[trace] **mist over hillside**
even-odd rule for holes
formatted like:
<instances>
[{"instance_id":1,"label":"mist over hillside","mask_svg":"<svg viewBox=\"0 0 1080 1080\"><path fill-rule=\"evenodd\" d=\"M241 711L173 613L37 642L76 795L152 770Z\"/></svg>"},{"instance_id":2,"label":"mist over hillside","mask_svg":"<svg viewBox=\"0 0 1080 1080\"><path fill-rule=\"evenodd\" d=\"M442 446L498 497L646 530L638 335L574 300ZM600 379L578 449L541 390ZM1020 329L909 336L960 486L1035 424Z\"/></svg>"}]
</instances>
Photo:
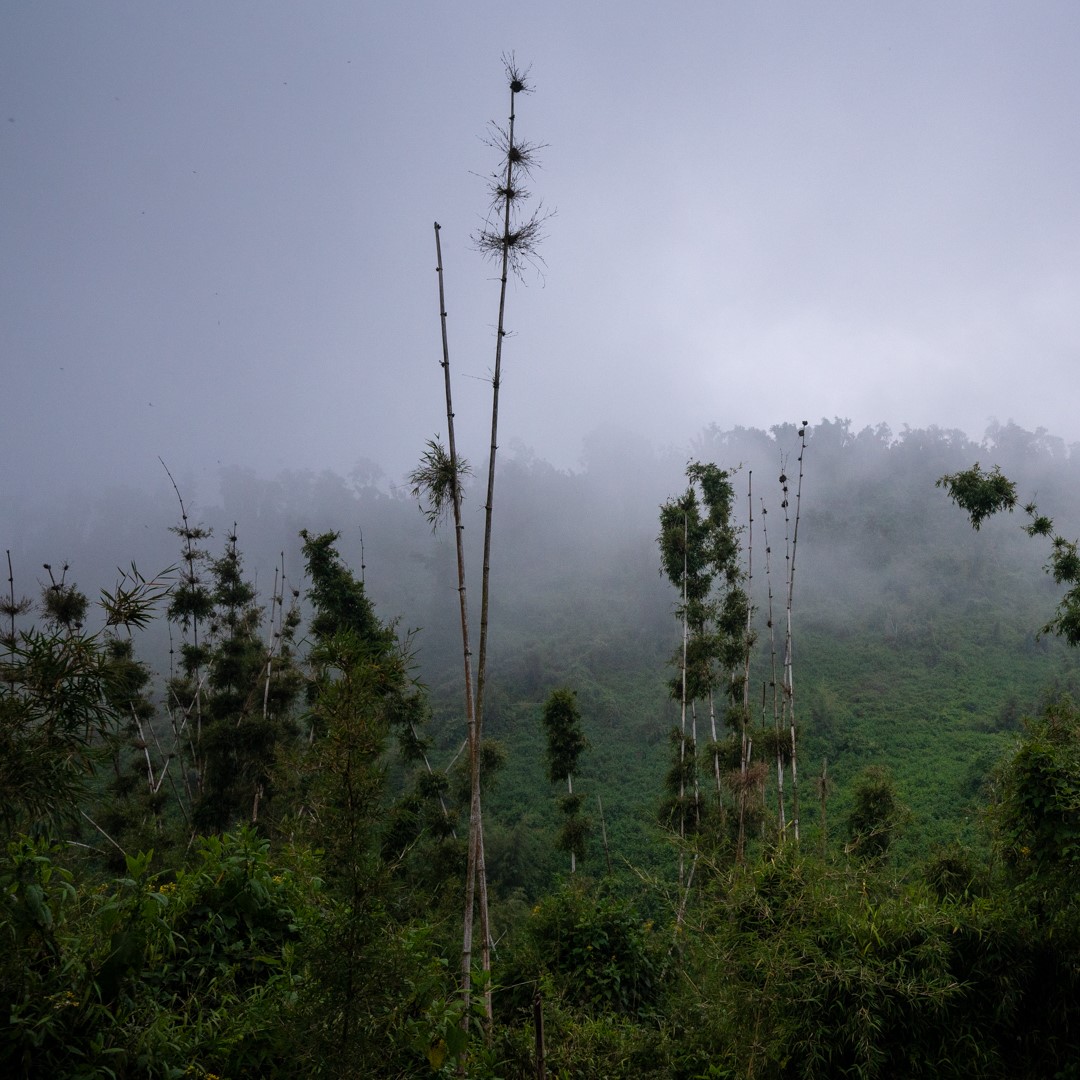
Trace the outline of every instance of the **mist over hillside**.
<instances>
[{"instance_id":1,"label":"mist over hillside","mask_svg":"<svg viewBox=\"0 0 1080 1080\"><path fill-rule=\"evenodd\" d=\"M1053 612L1057 591L1042 569L1048 551L1021 531L1022 515L991 520L977 534L934 482L975 462L1000 466L1068 537L1080 530L1077 505L1080 456L1048 433L995 425L978 444L959 431L862 429L834 419L810 426L805 454L794 594L795 682L807 770L819 770L824 759L841 785L866 763L883 760L895 767L909 802L948 835L966 829L956 807L971 802L1022 712L1033 708L1050 686L1068 688L1076 682L1076 660L1059 642L1036 635ZM602 791L617 829L647 830L656 803L674 708L666 686L678 637L674 590L660 575L656 540L660 502L685 489L687 460L711 461L733 471L745 541L753 540L752 597L759 610L755 685L769 678L762 522L769 528L774 593L779 593L786 539L778 476L788 472L794 499L798 451L797 425L761 429L708 427L684 450L659 450L630 436L600 432L588 441L580 470L562 471L520 449L499 466L495 497L489 734L514 748L492 806L508 830L532 814L522 786L539 767L538 705L554 686L578 688L593 746L582 779ZM387 484L371 466L348 476L294 472L267 479L242 468L223 468L216 500L187 502L188 517L215 530L206 548L217 556L234 522L247 571L265 598L281 565L291 587L303 590L298 531L340 531L342 556L361 574L382 618L394 618L414 652L417 676L431 689L436 752L449 759L460 740L460 658L452 529L430 530L405 484ZM56 506L42 495L32 503L7 504L2 523L18 594L36 594L42 563L70 563L69 577L93 595L133 561L148 575L177 563L179 503L166 474L155 492L105 486ZM473 478L466 493L467 567L478 583L484 495ZM159 624L140 641L139 650L160 671L168 666L165 627ZM948 777L931 792L924 781L945 759Z\"/></svg>"},{"instance_id":2,"label":"mist over hillside","mask_svg":"<svg viewBox=\"0 0 1080 1080\"><path fill-rule=\"evenodd\" d=\"M1080 529L1080 510L1074 499L1080 456L1055 437L1009 425L990 427L981 443L956 430L867 428L856 432L845 420L821 421L808 429L797 588L804 615L841 622L885 601L896 579L922 569L932 578L946 548L976 579L985 560L1006 555L1037 571L1046 554L1023 538L1016 518L990 522L976 539L965 520L933 486L937 477L979 461L1000 466L1069 536ZM587 440L579 470L558 470L525 449L512 450L498 469L494 571L511 626L522 604L543 604L605 579L656 578L659 565L655 547L658 506L685 485L684 467L689 460L710 461L734 473L741 520L748 521L747 487L751 484L759 534L761 506L776 508L780 500L777 478L797 454L796 425L784 423L769 430L709 427L682 449L662 448L622 432L600 430ZM218 491L201 499L178 471L178 485L191 519L213 528L218 540L235 524L249 571L266 585L284 552L286 575L300 581L299 530L341 532L341 550L355 568L364 565L366 585L384 616L399 616L407 626L440 627L438 593L454 590L448 530L429 531L404 480L389 481L370 462L346 477L330 472L287 471L269 478L247 468L222 467ZM0 528L25 592L44 562L71 562L73 578L92 591L113 581L116 569L134 562L151 574L174 564L180 547L168 530L179 522L181 508L165 470L154 491L108 484L54 498L48 493L0 501ZM478 552L483 495L474 479L466 487L466 535ZM640 602L651 615L666 591L642 580Z\"/></svg>"}]
</instances>

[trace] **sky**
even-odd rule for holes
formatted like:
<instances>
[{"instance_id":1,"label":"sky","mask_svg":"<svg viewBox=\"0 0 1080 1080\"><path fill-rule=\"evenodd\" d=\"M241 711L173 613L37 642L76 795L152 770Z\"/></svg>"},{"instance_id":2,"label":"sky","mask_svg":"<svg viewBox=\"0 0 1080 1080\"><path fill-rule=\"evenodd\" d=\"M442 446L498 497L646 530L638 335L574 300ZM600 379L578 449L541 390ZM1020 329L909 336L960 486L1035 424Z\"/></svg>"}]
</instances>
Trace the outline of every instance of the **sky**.
<instances>
[{"instance_id":1,"label":"sky","mask_svg":"<svg viewBox=\"0 0 1080 1080\"><path fill-rule=\"evenodd\" d=\"M489 206L485 180L498 165L488 126L507 122L509 99L502 57L513 53L534 91L517 99L517 134L542 148L530 188L545 220L540 262L510 284L499 418L500 448L576 469L597 434L681 447L710 422L725 428L839 417L864 425L960 428L976 438L996 419L1080 441L1076 377L1080 336L1080 6L1075 0L848 2L515 3L82 0L5 0L0 18L0 495L32 490L53 497L115 484L162 485L161 457L184 483L212 484L224 465L265 473L328 469L400 483L430 437L446 434L433 225L441 227L458 443L477 464L486 457L498 292L496 271L472 243Z\"/></svg>"}]
</instances>

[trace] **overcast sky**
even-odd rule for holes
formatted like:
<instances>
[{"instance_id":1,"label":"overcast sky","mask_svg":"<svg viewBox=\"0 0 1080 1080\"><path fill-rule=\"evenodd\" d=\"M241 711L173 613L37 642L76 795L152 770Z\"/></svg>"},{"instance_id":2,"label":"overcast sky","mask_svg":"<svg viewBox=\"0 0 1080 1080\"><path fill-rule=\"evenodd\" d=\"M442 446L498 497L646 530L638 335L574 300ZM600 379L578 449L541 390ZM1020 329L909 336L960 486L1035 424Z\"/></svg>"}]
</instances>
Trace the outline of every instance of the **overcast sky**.
<instances>
[{"instance_id":1,"label":"overcast sky","mask_svg":"<svg viewBox=\"0 0 1080 1080\"><path fill-rule=\"evenodd\" d=\"M6 0L0 9L0 489L161 483L159 454L179 476L212 481L220 464L251 465L267 475L294 468L348 470L367 459L399 481L431 435L445 432L432 222L441 222L460 439L477 463L485 451L498 284L470 243L488 204L483 179L498 163L484 139L489 121L505 122L509 100L500 55L513 49L536 89L518 103L518 134L546 146L530 189L549 211L541 270L511 287L499 442L574 468L589 434L603 424L679 446L710 421L725 427L838 416L863 424L959 427L977 438L994 418L1080 440L1077 369L1080 317L1080 11L1077 1L651 3L231 2Z\"/></svg>"}]
</instances>

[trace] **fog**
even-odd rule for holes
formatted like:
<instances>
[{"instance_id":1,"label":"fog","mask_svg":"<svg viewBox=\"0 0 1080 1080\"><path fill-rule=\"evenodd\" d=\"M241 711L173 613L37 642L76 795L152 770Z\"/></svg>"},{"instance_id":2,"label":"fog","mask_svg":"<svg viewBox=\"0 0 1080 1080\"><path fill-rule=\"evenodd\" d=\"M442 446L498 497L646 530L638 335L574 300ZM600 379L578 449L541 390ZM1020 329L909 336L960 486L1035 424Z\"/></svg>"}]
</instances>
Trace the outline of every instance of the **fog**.
<instances>
[{"instance_id":1,"label":"fog","mask_svg":"<svg viewBox=\"0 0 1080 1080\"><path fill-rule=\"evenodd\" d=\"M1011 425L995 427L978 443L956 430L856 428L845 421L822 419L808 428L801 499L797 504L800 441L797 427L703 429L690 441L689 454L731 470L752 597L764 623L770 587L781 608L794 513L800 513L796 582L796 628L817 627L836 639L855 633L891 643L924 639L937 621L967 611L984 622L987 613L1025 641L1051 616L1059 590L1043 571L1048 545L1024 536L1022 515L1002 516L973 533L964 515L935 486L936 478L980 460L999 464L1016 480L1022 502L1034 498L1067 537L1080 534L1080 511L1075 502L1080 457L1057 438ZM555 683L581 670L609 680L619 671L661 678L676 637L676 591L659 573L659 505L685 490L687 453L657 452L640 438L595 436L587 441L581 468L568 472L535 457L508 456L496 486L492 613L500 680L528 688L534 666ZM265 603L282 566L290 588L304 590L299 530L340 532L339 551L365 584L382 619L395 622L402 639L412 632L419 673L438 691L444 682L456 694L458 657L457 593L451 528L432 532L407 488L385 489L369 477L295 471L266 479L250 468L225 469L215 501L184 497L189 521L214 530L204 547L216 558L235 527L246 569ZM167 479L152 493L118 486L49 504L9 497L4 546L10 550L16 595L35 596L47 579L41 565L70 563L69 577L93 597L134 561L145 576L178 564L180 504ZM483 520L483 484L474 478L467 486L464 522L471 586L478 587ZM167 662L164 621L139 649L161 671ZM781 509L780 472L790 476L789 522ZM765 575L765 543L772 548L771 580Z\"/></svg>"},{"instance_id":2,"label":"fog","mask_svg":"<svg viewBox=\"0 0 1080 1080\"><path fill-rule=\"evenodd\" d=\"M513 49L536 89L518 103L519 134L543 147L531 190L550 216L538 266L511 286L500 429L507 460L536 458L562 470L586 470L590 444L623 440L678 460L705 425L760 427L824 415L866 425L959 428L978 439L993 420L1080 439L1071 388L1080 320L1078 149L1080 11L1074 3L692 4L670 13L646 4L440 5L102 3L6 4L0 14L0 233L0 525L8 536L26 496L66 509L73 530L120 485L169 503L162 457L190 497L215 505L232 469L266 480L310 470L393 488L416 460L426 439L444 430L432 222L442 223L459 434L467 457L484 459L497 295L493 272L470 243L488 206L483 179L497 164L484 135L509 106L500 56ZM135 540L117 535L126 559Z\"/></svg>"}]
</instances>

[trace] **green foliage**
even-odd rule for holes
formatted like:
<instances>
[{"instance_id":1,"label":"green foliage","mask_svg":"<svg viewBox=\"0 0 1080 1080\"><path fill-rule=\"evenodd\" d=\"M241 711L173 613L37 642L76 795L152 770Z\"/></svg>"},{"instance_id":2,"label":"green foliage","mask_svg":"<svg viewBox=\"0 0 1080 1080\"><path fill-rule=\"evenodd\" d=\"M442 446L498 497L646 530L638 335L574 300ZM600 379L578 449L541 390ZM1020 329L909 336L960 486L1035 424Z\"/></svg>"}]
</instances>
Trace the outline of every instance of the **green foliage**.
<instances>
[{"instance_id":1,"label":"green foliage","mask_svg":"<svg viewBox=\"0 0 1080 1080\"><path fill-rule=\"evenodd\" d=\"M201 568L210 555L203 549L196 546L213 535L210 530L199 526L189 526L185 512L182 526L172 527L170 531L180 537L183 542L179 580L171 590L168 614L185 632L209 618L213 610L213 597L204 580Z\"/></svg>"},{"instance_id":2,"label":"green foliage","mask_svg":"<svg viewBox=\"0 0 1080 1080\"><path fill-rule=\"evenodd\" d=\"M1058 603L1056 613L1043 628L1043 632L1060 636L1071 646L1080 645L1080 554L1076 541L1068 540L1059 535L1053 535L1051 553L1045 569L1057 584L1070 586ZM1040 525L1043 521L1048 534L1052 524L1049 519L1036 518L1028 530L1034 535L1043 535Z\"/></svg>"},{"instance_id":3,"label":"green foliage","mask_svg":"<svg viewBox=\"0 0 1080 1080\"><path fill-rule=\"evenodd\" d=\"M112 590L101 589L99 604L105 615L105 624L107 628L121 627L130 634L133 629L143 629L151 623L158 604L171 592L171 586L166 583L174 568L163 570L155 580L149 581L139 572L133 561L128 571L118 570L119 578Z\"/></svg>"},{"instance_id":4,"label":"green foliage","mask_svg":"<svg viewBox=\"0 0 1080 1080\"><path fill-rule=\"evenodd\" d=\"M894 782L888 770L881 766L868 766L855 780L853 791L853 805L847 816L847 825L850 842L849 849L859 857L872 860L883 859L888 853L897 831L907 815L905 809L900 803Z\"/></svg>"},{"instance_id":5,"label":"green foliage","mask_svg":"<svg viewBox=\"0 0 1080 1080\"><path fill-rule=\"evenodd\" d=\"M554 690L550 693L545 703L542 715L542 721L547 737L548 778L553 784L564 781L577 771L577 764L581 753L588 748L588 741L582 729L580 709L575 691L563 688Z\"/></svg>"},{"instance_id":6,"label":"green foliage","mask_svg":"<svg viewBox=\"0 0 1080 1080\"><path fill-rule=\"evenodd\" d=\"M459 491L463 479L471 474L471 467L465 459L456 460L456 469L447 450L437 440L428 440L427 448L421 457L421 464L409 474L408 480L411 485L411 494L415 499L427 499L427 506L421 504L420 510L434 531L445 518L448 510L453 506L455 492Z\"/></svg>"},{"instance_id":7,"label":"green foliage","mask_svg":"<svg viewBox=\"0 0 1080 1080\"><path fill-rule=\"evenodd\" d=\"M559 801L564 820L557 839L557 848L573 857L572 869L576 868L576 862L585 859L588 838L592 828L592 823L589 817L581 814L582 796L574 794L562 797Z\"/></svg>"},{"instance_id":8,"label":"green foliage","mask_svg":"<svg viewBox=\"0 0 1080 1080\"><path fill-rule=\"evenodd\" d=\"M302 529L303 553L310 584L307 596L317 610L309 627L317 641L323 641L343 632L354 634L376 651L384 652L394 647L393 633L379 623L363 585L342 562L335 546L339 534L333 532L313 535Z\"/></svg>"},{"instance_id":9,"label":"green foliage","mask_svg":"<svg viewBox=\"0 0 1080 1080\"><path fill-rule=\"evenodd\" d=\"M102 756L101 738L113 734L117 720L106 693L111 671L100 641L81 632L69 634L31 630L21 633L8 654L0 683L0 819L7 834L20 823L50 822L55 826L77 815L79 801L86 796L88 779L94 765Z\"/></svg>"},{"instance_id":10,"label":"green foliage","mask_svg":"<svg viewBox=\"0 0 1080 1080\"><path fill-rule=\"evenodd\" d=\"M1043 1003L1071 991L1076 978L1068 963L1050 965L1026 918L1009 908L967 898L944 904L917 887L902 887L876 871L849 864L832 868L787 849L783 856L725 874L717 883L715 902L702 908L687 944L678 1075L749 1077L1034 1077L1054 1075L1068 1063L1078 1044L1061 1009L1052 1016Z\"/></svg>"},{"instance_id":11,"label":"green foliage","mask_svg":"<svg viewBox=\"0 0 1080 1080\"><path fill-rule=\"evenodd\" d=\"M150 677L134 658L131 641L114 636L115 627L144 625L166 591L161 584L144 580L134 566L112 593L102 591L101 607L105 614L105 627L93 633L83 627L89 605L85 596L65 580L67 565L61 578L44 589L40 611L46 629L16 629L15 617L28 611L26 605L9 600L10 631L4 638L5 653L0 661L0 827L7 836L16 828L39 825L57 829L77 816L88 795L95 766L109 757L121 729L134 718L146 717L149 706L142 691Z\"/></svg>"},{"instance_id":12,"label":"green foliage","mask_svg":"<svg viewBox=\"0 0 1080 1080\"><path fill-rule=\"evenodd\" d=\"M977 865L969 851L955 843L934 851L922 868L923 878L940 900L960 901L968 897L985 895L987 887L985 868Z\"/></svg>"},{"instance_id":13,"label":"green foliage","mask_svg":"<svg viewBox=\"0 0 1080 1080\"><path fill-rule=\"evenodd\" d=\"M50 565L43 564L50 578L50 584L43 588L40 607L45 624L60 632L72 633L82 628L89 605L88 598L74 585L66 582L66 576L69 566L65 563L58 581Z\"/></svg>"},{"instance_id":14,"label":"green foliage","mask_svg":"<svg viewBox=\"0 0 1080 1080\"><path fill-rule=\"evenodd\" d=\"M1007 863L1028 894L1037 894L1053 907L1060 903L1060 897L1074 897L1080 884L1080 711L1069 699L1052 701L1038 718L1028 722L1025 734L1013 754L1004 761L997 774L998 799L992 814L998 843Z\"/></svg>"},{"instance_id":15,"label":"green foliage","mask_svg":"<svg viewBox=\"0 0 1080 1080\"><path fill-rule=\"evenodd\" d=\"M58 1076L531 1076L533 999L539 993L547 1028L548 1074L585 1077L1074 1076L1080 1055L1079 724L1074 708L1059 700L1028 725L998 772L990 768L1047 682L1076 682L1068 649L1022 630L1044 599L1007 537L988 524L992 550L969 555L956 547L966 527L941 499L941 515L869 466L806 519L815 543L843 555L842 575L818 563L802 633L804 756L827 757L835 788L828 819L849 823L850 849L820 844L805 813L803 851L767 848L768 805L755 802L745 865L730 867L729 835L695 791L695 740L675 729L668 822L693 822L677 852L659 842L650 808L663 771L661 747L675 708L659 674L670 637L649 544L612 553L606 511L602 555L568 603L546 590L538 555L561 534L522 525L511 546L527 569L506 571L506 599L523 617L507 634L489 699L488 729L512 749L488 802L485 828L493 886L498 1020L490 1042L470 1023L455 978L464 838L454 839L456 771L420 770L425 752L445 766L461 743L457 704L429 738L426 700L411 677L410 657L336 552L332 535L315 538L312 601L324 632L310 634L310 693L302 702L265 678L268 647L234 539L199 571L212 604L190 614L187 647L199 670L204 790L220 791L234 821L248 818L261 782L260 834L200 819L209 837L179 819L166 787L139 800L154 742L197 713L157 714L152 684L130 637L87 635L82 614L57 592L53 621L23 633L12 587L0 660L0 790L11 840L0 871L0 1071ZM639 875L557 886L550 842L560 810L584 826L582 790L601 793L615 871L632 851ZM748 599L735 587L687 612L707 621L687 652L690 694L728 693L720 674L738 658ZM544 691L571 681L591 753L570 766L576 792L553 801L545 789ZM785 747L739 705L726 711L729 735L702 742L730 774L741 765L740 735L753 736L751 770ZM137 578L126 575L104 610L108 629L146 625ZM837 462L863 441L837 423L814 436L824 461ZM599 496L576 479L546 474L556 505ZM695 886L670 897L660 886L682 850ZM70 824L83 808L94 818L132 856ZM1069 586L1077 573L1076 552L1063 542L1052 578ZM967 444L926 438L948 470ZM870 446L879 456L914 452L914 436ZM996 848L977 829L989 793ZM670 909L680 914L662 934L644 917ZM431 590L414 561L405 573L418 597ZM1055 538L1053 523L1032 511L1031 533ZM52 846L36 822L81 844ZM710 518L703 485L696 490L699 522ZM898 790L916 806L907 830ZM531 511L535 485L514 488ZM860 769L887 760L890 776Z\"/></svg>"},{"instance_id":16,"label":"green foliage","mask_svg":"<svg viewBox=\"0 0 1080 1080\"><path fill-rule=\"evenodd\" d=\"M690 835L696 831L705 813L704 802L694 784L696 772L696 747L692 739L686 736L677 727L671 729L668 739L672 748L671 763L664 779L666 793L658 812L658 820L661 826L675 835L684 836Z\"/></svg>"},{"instance_id":17,"label":"green foliage","mask_svg":"<svg viewBox=\"0 0 1080 1080\"><path fill-rule=\"evenodd\" d=\"M1080 552L1076 541L1055 533L1053 519L1039 513L1034 501L1023 507L1030 521L1023 529L1031 536L1050 537L1052 550L1045 568L1056 584L1069 586L1064 596L1059 600L1056 613L1043 627L1043 632L1059 636L1072 646L1080 645ZM961 473L940 477L937 486L946 488L954 502L969 513L973 525L977 530L983 520L1004 507L1011 512L1016 503L1016 485L1001 474L997 466L991 474L981 473L977 462L973 468Z\"/></svg>"},{"instance_id":18,"label":"green foliage","mask_svg":"<svg viewBox=\"0 0 1080 1080\"><path fill-rule=\"evenodd\" d=\"M314 844L326 850L333 870L358 889L374 841L383 794L383 772L381 763L391 722L386 702L388 681L400 680L400 673L373 659L365 642L346 632L323 640L312 658L316 666L310 723L317 735L309 751L299 753L292 767L298 771Z\"/></svg>"},{"instance_id":19,"label":"green foliage","mask_svg":"<svg viewBox=\"0 0 1080 1080\"><path fill-rule=\"evenodd\" d=\"M182 568L168 612L183 634L180 671L170 681L168 751L154 725L138 726L138 745L153 741L166 760L149 766L151 793L162 788L170 759L176 758L183 785L173 779L170 788L184 815L197 832L222 831L244 821L254 822L272 815L274 762L280 747L296 735L292 712L303 681L294 661L294 638L300 619L295 606L283 612L284 582L276 583L269 617L270 633L263 632L266 611L260 606L254 586L246 579L235 524L228 534L223 554L215 559L195 544L211 535L207 529L189 527L185 513L184 524L173 530L183 538Z\"/></svg>"},{"instance_id":20,"label":"green foliage","mask_svg":"<svg viewBox=\"0 0 1080 1080\"><path fill-rule=\"evenodd\" d=\"M671 696L680 703L680 726L672 733L673 761L665 779L666 797L660 811L660 821L682 838L699 829L707 808L700 789L696 740L697 701L706 702L712 737L709 743L717 813L725 818L722 783L728 781L739 807L740 852L748 802L748 713L745 707L749 652L753 639L748 627L750 601L743 587L739 530L734 521L734 489L727 473L715 465L692 462L685 471L690 483L685 493L661 506L661 570L681 594L677 610L683 628L682 643L670 663L678 670L670 683ZM721 746L717 732L717 698L729 726L740 735L738 772L721 770ZM684 864L680 858L680 880Z\"/></svg>"},{"instance_id":21,"label":"green foliage","mask_svg":"<svg viewBox=\"0 0 1080 1080\"><path fill-rule=\"evenodd\" d=\"M577 771L579 757L589 744L584 734L576 692L565 688L552 690L545 703L541 719L547 738L548 778L553 783L567 781L568 793L560 798L559 805L564 820L556 843L558 848L571 856L571 871L576 870L576 863L585 857L587 837L592 823L582 813L583 800L581 795L572 793L572 776Z\"/></svg>"},{"instance_id":22,"label":"green foliage","mask_svg":"<svg viewBox=\"0 0 1080 1080\"><path fill-rule=\"evenodd\" d=\"M630 902L605 888L577 880L562 884L533 908L510 962L505 980L510 988L499 998L509 1007L527 1011L537 990L543 990L545 1001L556 1001L593 1017L608 1014L641 1018L654 1016L661 1000L665 977L664 950L651 920L643 919Z\"/></svg>"},{"instance_id":23,"label":"green foliage","mask_svg":"<svg viewBox=\"0 0 1080 1080\"><path fill-rule=\"evenodd\" d=\"M149 874L150 855L128 858L127 875L77 897L71 873L57 864L58 849L26 843L10 846L0 869L0 929L6 948L0 967L0 993L7 1023L0 1038L0 1061L9 1075L90 1076L176 1077L187 1069L200 1075L255 1075L290 1059L289 1041L283 1026L291 986L298 975L292 964L304 908L312 900L289 870L272 867L266 844L250 833L214 838L200 845L195 866L165 879Z\"/></svg>"},{"instance_id":24,"label":"green foliage","mask_svg":"<svg viewBox=\"0 0 1080 1080\"><path fill-rule=\"evenodd\" d=\"M301 687L301 677L293 662L292 641L296 621L284 619L273 647L262 638L263 609L258 606L255 588L244 578L243 563L234 526L222 556L210 562L213 605L208 649L205 655L205 691L201 692L201 729L197 732L195 751L200 785L192 809L193 824L199 832L222 830L239 821L255 821L272 811L274 763L279 749L297 733L290 711Z\"/></svg>"},{"instance_id":25,"label":"green foliage","mask_svg":"<svg viewBox=\"0 0 1080 1080\"><path fill-rule=\"evenodd\" d=\"M982 471L977 461L969 470L941 476L936 482L936 486L945 489L953 501L968 514L973 528L978 531L986 519L1003 510L1011 512L1017 504L1016 485L1001 473L1000 467L996 466L989 472Z\"/></svg>"},{"instance_id":26,"label":"green foliage","mask_svg":"<svg viewBox=\"0 0 1080 1080\"><path fill-rule=\"evenodd\" d=\"M665 1080L685 1074L673 1070L679 1056L671 1025L641 1021L612 1012L590 1014L564 1002L544 984L539 995L543 1014L546 1051L546 1075L554 1080ZM495 1075L531 1078L535 1076L535 1044L533 1024L522 1024L503 1033L509 1068L504 1067Z\"/></svg>"}]
</instances>

